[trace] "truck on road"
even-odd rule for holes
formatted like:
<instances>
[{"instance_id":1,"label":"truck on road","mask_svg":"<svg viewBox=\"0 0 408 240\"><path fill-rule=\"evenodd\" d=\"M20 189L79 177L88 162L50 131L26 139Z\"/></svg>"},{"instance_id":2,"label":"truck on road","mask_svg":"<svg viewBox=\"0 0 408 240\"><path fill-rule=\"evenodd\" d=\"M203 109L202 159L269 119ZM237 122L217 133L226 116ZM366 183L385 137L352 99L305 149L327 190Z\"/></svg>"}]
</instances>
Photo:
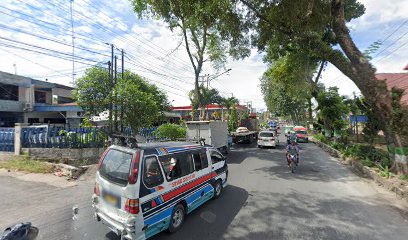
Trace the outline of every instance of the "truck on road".
<instances>
[{"instance_id":1,"label":"truck on road","mask_svg":"<svg viewBox=\"0 0 408 240\"><path fill-rule=\"evenodd\" d=\"M224 153L227 153L229 149L228 138L228 126L227 122L217 121L186 121L187 131L187 139L199 141L204 140L205 144L208 144L219 150Z\"/></svg>"},{"instance_id":2,"label":"truck on road","mask_svg":"<svg viewBox=\"0 0 408 240\"><path fill-rule=\"evenodd\" d=\"M248 143L252 143L255 139L256 141L259 131L259 123L258 119L246 119L241 121L241 127L239 127L236 131L231 133L232 138L234 143L243 142Z\"/></svg>"}]
</instances>

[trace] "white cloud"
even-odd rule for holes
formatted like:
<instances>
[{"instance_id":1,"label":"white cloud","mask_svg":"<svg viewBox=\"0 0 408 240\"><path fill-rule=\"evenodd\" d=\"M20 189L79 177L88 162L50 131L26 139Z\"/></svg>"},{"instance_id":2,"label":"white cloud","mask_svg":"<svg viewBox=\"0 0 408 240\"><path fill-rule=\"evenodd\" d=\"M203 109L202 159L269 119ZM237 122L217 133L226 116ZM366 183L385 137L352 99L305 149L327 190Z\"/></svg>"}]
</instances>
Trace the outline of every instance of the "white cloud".
<instances>
[{"instance_id":1,"label":"white cloud","mask_svg":"<svg viewBox=\"0 0 408 240\"><path fill-rule=\"evenodd\" d=\"M387 24L394 21L403 20L407 19L408 13L407 0L387 0L383 1L375 0L359 0L366 7L366 11L364 15L357 19L352 21L353 29L359 30L363 30L375 27L382 27L380 28L388 27Z\"/></svg>"}]
</instances>

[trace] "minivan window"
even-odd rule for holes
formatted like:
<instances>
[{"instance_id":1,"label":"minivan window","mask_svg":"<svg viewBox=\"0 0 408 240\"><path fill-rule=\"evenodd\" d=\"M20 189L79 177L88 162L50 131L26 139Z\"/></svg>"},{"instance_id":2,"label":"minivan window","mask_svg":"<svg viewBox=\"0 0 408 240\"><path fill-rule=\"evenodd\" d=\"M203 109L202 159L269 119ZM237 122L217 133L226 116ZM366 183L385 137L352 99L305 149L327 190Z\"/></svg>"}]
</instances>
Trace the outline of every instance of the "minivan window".
<instances>
[{"instance_id":1,"label":"minivan window","mask_svg":"<svg viewBox=\"0 0 408 240\"><path fill-rule=\"evenodd\" d=\"M213 164L224 160L224 157L220 154L219 153L214 151L215 152L211 152L211 159Z\"/></svg>"},{"instance_id":2,"label":"minivan window","mask_svg":"<svg viewBox=\"0 0 408 240\"><path fill-rule=\"evenodd\" d=\"M195 171L200 171L198 170L204 169L208 167L208 163L207 156L205 151L199 151L201 152L196 152L193 154L195 169Z\"/></svg>"},{"instance_id":3,"label":"minivan window","mask_svg":"<svg viewBox=\"0 0 408 240\"><path fill-rule=\"evenodd\" d=\"M182 177L191 173L194 171L193 159L191 154L185 153L177 153L175 154L158 157L162 165L166 175L167 180L171 181L178 178Z\"/></svg>"},{"instance_id":4,"label":"minivan window","mask_svg":"<svg viewBox=\"0 0 408 240\"><path fill-rule=\"evenodd\" d=\"M163 183L164 180L161 172L159 164L156 158L157 157L151 156L153 157L147 157L145 160L143 175L143 180L146 186L146 187L151 188L155 187Z\"/></svg>"},{"instance_id":5,"label":"minivan window","mask_svg":"<svg viewBox=\"0 0 408 240\"><path fill-rule=\"evenodd\" d=\"M122 185L126 185L128 181L130 168L132 160L132 154L113 149L110 149L106 155L103 160L99 171L101 175L111 181Z\"/></svg>"},{"instance_id":6,"label":"minivan window","mask_svg":"<svg viewBox=\"0 0 408 240\"><path fill-rule=\"evenodd\" d=\"M262 132L258 135L261 137L273 137L274 136L272 132Z\"/></svg>"}]
</instances>

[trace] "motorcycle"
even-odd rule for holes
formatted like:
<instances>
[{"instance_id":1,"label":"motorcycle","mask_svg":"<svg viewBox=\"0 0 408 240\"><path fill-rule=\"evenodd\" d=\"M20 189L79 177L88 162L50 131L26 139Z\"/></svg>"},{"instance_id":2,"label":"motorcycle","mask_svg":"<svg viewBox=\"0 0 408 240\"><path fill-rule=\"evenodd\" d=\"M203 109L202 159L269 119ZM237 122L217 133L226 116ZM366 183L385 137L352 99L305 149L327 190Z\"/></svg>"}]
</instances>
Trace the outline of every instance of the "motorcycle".
<instances>
[{"instance_id":1,"label":"motorcycle","mask_svg":"<svg viewBox=\"0 0 408 240\"><path fill-rule=\"evenodd\" d=\"M288 159L289 157L290 162L289 167L290 168L292 173L294 173L296 169L297 165L297 156L293 154L289 154Z\"/></svg>"},{"instance_id":2,"label":"motorcycle","mask_svg":"<svg viewBox=\"0 0 408 240\"><path fill-rule=\"evenodd\" d=\"M20 223L13 226L5 229L5 230L0 236L0 240L35 240L38 235L39 231L37 227L32 226L31 222L27 222L25 223Z\"/></svg>"}]
</instances>

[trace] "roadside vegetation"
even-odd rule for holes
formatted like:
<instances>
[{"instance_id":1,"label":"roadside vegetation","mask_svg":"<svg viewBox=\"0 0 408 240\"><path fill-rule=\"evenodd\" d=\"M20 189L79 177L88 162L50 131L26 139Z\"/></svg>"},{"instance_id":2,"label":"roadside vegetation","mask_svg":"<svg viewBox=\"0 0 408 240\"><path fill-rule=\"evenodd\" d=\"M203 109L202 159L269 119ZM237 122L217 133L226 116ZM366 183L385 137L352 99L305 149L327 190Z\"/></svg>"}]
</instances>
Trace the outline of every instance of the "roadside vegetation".
<instances>
[{"instance_id":1,"label":"roadside vegetation","mask_svg":"<svg viewBox=\"0 0 408 240\"><path fill-rule=\"evenodd\" d=\"M20 156L22 157L14 157L13 159L2 161L0 163L0 168L3 168L8 170L17 171L21 171L33 173L48 173L52 172L52 167L43 162L34 160L30 160L29 157L25 156Z\"/></svg>"},{"instance_id":2,"label":"roadside vegetation","mask_svg":"<svg viewBox=\"0 0 408 240\"><path fill-rule=\"evenodd\" d=\"M186 138L186 132L187 134L186 128L184 124L179 125L172 123L167 123L162 125L161 125L157 128L156 133L156 137L165 139L174 140L185 138Z\"/></svg>"}]
</instances>

